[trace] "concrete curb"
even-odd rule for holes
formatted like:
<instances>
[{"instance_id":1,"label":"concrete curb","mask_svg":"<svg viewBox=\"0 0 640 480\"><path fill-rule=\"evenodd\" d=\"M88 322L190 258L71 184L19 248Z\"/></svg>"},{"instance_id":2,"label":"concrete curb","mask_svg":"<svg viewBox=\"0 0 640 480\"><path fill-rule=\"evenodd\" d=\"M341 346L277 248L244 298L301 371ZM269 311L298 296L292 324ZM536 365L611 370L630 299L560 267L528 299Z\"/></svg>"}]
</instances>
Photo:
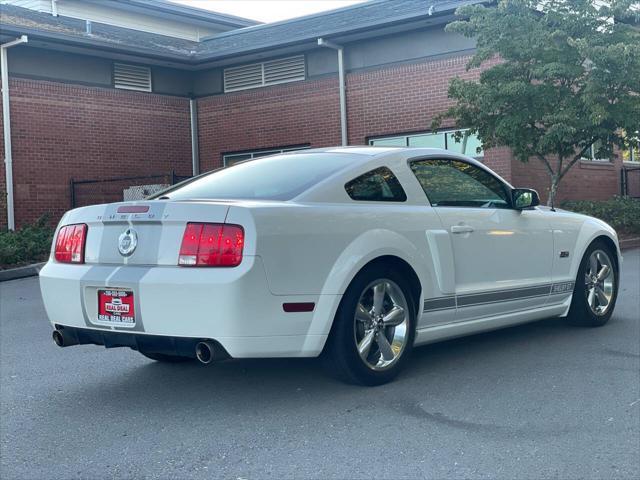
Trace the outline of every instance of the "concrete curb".
<instances>
[{"instance_id":1,"label":"concrete curb","mask_svg":"<svg viewBox=\"0 0 640 480\"><path fill-rule=\"evenodd\" d=\"M635 238L630 238L619 241L620 249L623 250L627 250L635 248L640 248L640 237L633 237Z\"/></svg>"},{"instance_id":2,"label":"concrete curb","mask_svg":"<svg viewBox=\"0 0 640 480\"><path fill-rule=\"evenodd\" d=\"M4 270L0 270L0 282L18 279L33 276L37 276L39 272L45 264L47 262L43 262L22 267Z\"/></svg>"}]
</instances>

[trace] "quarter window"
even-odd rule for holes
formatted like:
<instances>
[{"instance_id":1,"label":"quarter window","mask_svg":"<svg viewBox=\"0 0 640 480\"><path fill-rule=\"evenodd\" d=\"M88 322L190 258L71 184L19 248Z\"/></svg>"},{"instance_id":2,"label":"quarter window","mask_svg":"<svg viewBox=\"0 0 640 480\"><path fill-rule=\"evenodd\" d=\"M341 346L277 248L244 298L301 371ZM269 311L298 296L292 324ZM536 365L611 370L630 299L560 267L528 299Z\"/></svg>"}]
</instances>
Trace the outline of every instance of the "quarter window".
<instances>
[{"instance_id":1,"label":"quarter window","mask_svg":"<svg viewBox=\"0 0 640 480\"><path fill-rule=\"evenodd\" d=\"M422 187L433 207L463 207L486 208L509 208L510 204L505 187L499 180L484 170L466 162L455 160L428 159L412 162L410 166L412 170Z\"/></svg>"},{"instance_id":2,"label":"quarter window","mask_svg":"<svg viewBox=\"0 0 640 480\"><path fill-rule=\"evenodd\" d=\"M407 198L405 193L400 183L394 174L386 167L381 167L364 174L349 182L345 186L346 191L353 200L365 201L405 202Z\"/></svg>"}]
</instances>

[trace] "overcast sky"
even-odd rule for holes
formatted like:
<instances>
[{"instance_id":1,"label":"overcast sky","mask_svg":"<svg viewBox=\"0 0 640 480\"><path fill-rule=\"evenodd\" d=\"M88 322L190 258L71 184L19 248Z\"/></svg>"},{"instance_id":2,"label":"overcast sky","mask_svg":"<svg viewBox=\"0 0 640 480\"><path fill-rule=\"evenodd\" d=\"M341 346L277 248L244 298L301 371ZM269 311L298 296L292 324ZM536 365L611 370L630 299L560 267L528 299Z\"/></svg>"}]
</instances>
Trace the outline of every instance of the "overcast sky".
<instances>
[{"instance_id":1,"label":"overcast sky","mask_svg":"<svg viewBox=\"0 0 640 480\"><path fill-rule=\"evenodd\" d=\"M306 15L360 3L365 0L170 0L175 2L195 7L238 16L264 22L272 22Z\"/></svg>"}]
</instances>

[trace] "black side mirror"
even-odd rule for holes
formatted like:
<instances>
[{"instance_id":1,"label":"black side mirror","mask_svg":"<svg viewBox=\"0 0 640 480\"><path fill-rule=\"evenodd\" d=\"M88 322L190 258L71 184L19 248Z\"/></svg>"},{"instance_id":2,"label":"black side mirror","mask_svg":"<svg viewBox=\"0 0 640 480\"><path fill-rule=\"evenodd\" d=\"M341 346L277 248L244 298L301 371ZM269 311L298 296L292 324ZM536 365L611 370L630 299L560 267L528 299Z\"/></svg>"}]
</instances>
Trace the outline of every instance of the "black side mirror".
<instances>
[{"instance_id":1,"label":"black side mirror","mask_svg":"<svg viewBox=\"0 0 640 480\"><path fill-rule=\"evenodd\" d=\"M534 207L540 204L539 194L533 189L520 188L516 188L511 191L512 201L512 205L514 209L520 210L528 208Z\"/></svg>"}]
</instances>

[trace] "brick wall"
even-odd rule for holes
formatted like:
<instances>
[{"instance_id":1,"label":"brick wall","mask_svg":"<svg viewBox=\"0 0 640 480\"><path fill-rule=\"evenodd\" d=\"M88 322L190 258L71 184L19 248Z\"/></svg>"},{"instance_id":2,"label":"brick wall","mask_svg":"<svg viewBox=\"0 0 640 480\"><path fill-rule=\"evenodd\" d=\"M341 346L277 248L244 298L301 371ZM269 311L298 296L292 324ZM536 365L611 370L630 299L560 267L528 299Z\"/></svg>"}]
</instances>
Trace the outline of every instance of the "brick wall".
<instances>
[{"instance_id":1,"label":"brick wall","mask_svg":"<svg viewBox=\"0 0 640 480\"><path fill-rule=\"evenodd\" d=\"M563 178L559 186L556 203L560 203L566 200L605 200L619 193L621 160L618 156L611 163L587 162L577 162ZM550 184L550 178L546 168L540 160L533 158L528 163L523 163L514 159L512 167L513 185L519 187L529 187L537 190L543 203L547 201Z\"/></svg>"},{"instance_id":2,"label":"brick wall","mask_svg":"<svg viewBox=\"0 0 640 480\"><path fill-rule=\"evenodd\" d=\"M70 206L70 179L87 179L167 173L173 170L182 175L189 175L191 161L189 107L188 99L178 97L13 78L10 85L12 129L15 211L17 225L32 221L44 213L50 213L55 222ZM0 225L6 226L6 203L2 203L0 217ZM0 180L4 183L4 168Z\"/></svg>"},{"instance_id":3,"label":"brick wall","mask_svg":"<svg viewBox=\"0 0 640 480\"><path fill-rule=\"evenodd\" d=\"M301 144L309 144L314 147L340 145L338 81L334 76L323 79L293 83L203 98L198 100L199 132L199 147L202 172L222 165L222 154L226 152Z\"/></svg>"},{"instance_id":4,"label":"brick wall","mask_svg":"<svg viewBox=\"0 0 640 480\"><path fill-rule=\"evenodd\" d=\"M274 147L308 143L313 147L340 145L338 81L335 76L320 79L203 98L198 100L201 167L205 170L221 166L221 155L226 152ZM365 145L368 137L429 130L432 118L448 106L447 91L449 79L456 75L466 78L477 78L479 70L466 71L465 67L468 57L457 57L427 62L401 65L352 73L347 76L347 105L350 145ZM509 149L495 149L485 153L485 162L508 180L510 179L511 157Z\"/></svg>"},{"instance_id":5,"label":"brick wall","mask_svg":"<svg viewBox=\"0 0 640 480\"><path fill-rule=\"evenodd\" d=\"M18 224L33 220L48 211L55 220L69 207L69 180L166 173L175 170L178 175L189 175L191 167L188 99L183 98L13 78L11 84L16 217ZM338 83L336 75L316 79L198 99L200 160L203 171L219 167L225 152L305 144L315 147L338 145L340 141ZM349 144L365 144L369 137L429 130L432 118L451 104L446 94L449 80L456 75L469 79L477 78L479 70L466 71L467 57L452 57L425 62L404 64L350 73L347 77ZM579 198L592 199L608 198L618 192L620 160L610 165L578 164L564 179L559 192L559 200ZM538 189L545 202L549 180L544 168L535 158L525 165L513 158L508 148L486 150L484 162L513 184ZM0 199L0 226L6 225L6 203L3 195ZM4 192L4 169L0 169L0 187Z\"/></svg>"}]
</instances>

